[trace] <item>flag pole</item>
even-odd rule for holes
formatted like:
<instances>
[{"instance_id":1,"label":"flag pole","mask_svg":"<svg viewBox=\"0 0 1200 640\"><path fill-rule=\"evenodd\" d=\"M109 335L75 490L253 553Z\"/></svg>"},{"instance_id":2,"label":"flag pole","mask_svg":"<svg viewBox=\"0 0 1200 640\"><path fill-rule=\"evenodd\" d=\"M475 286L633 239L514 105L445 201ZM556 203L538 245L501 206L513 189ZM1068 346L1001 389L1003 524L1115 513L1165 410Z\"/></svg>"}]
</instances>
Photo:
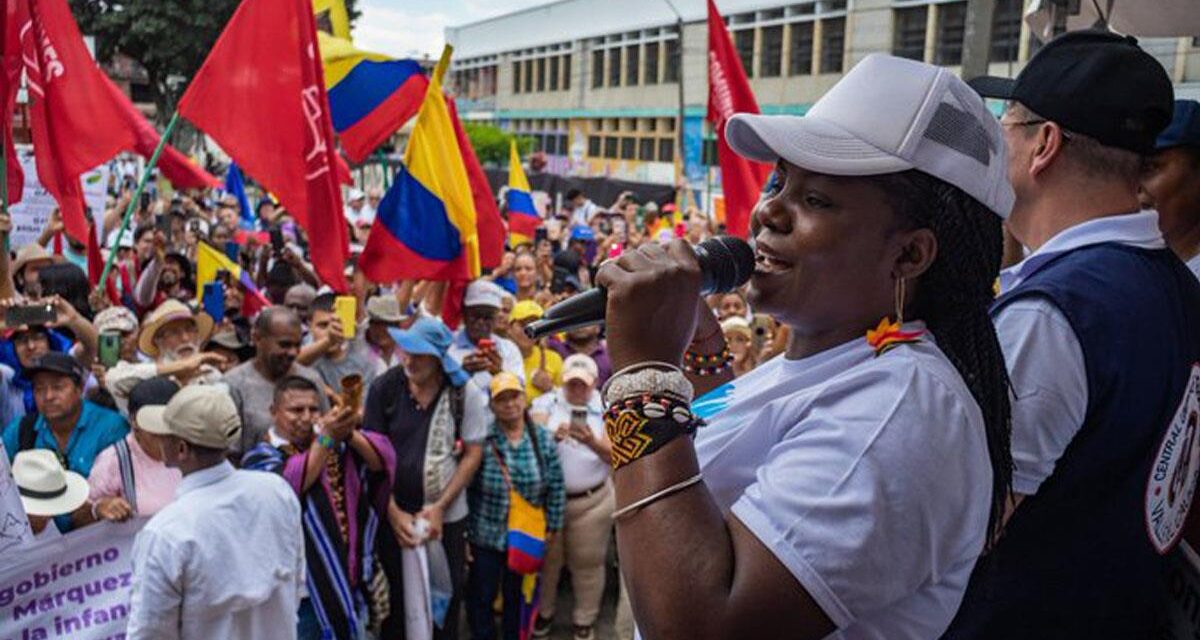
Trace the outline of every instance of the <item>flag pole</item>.
<instances>
[{"instance_id":1,"label":"flag pole","mask_svg":"<svg viewBox=\"0 0 1200 640\"><path fill-rule=\"evenodd\" d=\"M7 166L9 160L7 155L8 145L6 141L0 141L0 145L4 148L0 152L0 213L6 215L9 213L8 202L9 198L8 189ZM7 253L10 248L10 241L11 231L5 235L3 250ZM12 114L6 114L10 119Z\"/></svg>"},{"instance_id":2,"label":"flag pole","mask_svg":"<svg viewBox=\"0 0 1200 640\"><path fill-rule=\"evenodd\" d=\"M167 124L157 145L146 165L124 214L117 236L118 241L127 230L135 208L139 202L145 186L149 179L162 151L165 147L180 118L180 112L176 110ZM110 248L110 252L95 291L102 291L114 262L117 252L114 248Z\"/></svg>"}]
</instances>

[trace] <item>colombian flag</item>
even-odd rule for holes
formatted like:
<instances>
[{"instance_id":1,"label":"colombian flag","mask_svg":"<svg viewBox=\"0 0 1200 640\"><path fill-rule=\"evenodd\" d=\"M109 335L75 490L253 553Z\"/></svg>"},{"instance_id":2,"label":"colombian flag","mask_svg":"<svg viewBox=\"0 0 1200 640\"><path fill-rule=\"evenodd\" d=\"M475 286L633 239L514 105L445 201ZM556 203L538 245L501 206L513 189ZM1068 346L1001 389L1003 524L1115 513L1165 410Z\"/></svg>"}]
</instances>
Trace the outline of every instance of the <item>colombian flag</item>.
<instances>
[{"instance_id":1,"label":"colombian flag","mask_svg":"<svg viewBox=\"0 0 1200 640\"><path fill-rule=\"evenodd\" d=\"M230 260L226 254L202 241L198 243L196 258L196 276L197 304L201 304L205 284L216 281L217 273L222 270L228 271L232 279L242 285L244 293L241 313L244 318L252 318L262 309L271 304L254 284L250 274L242 269L238 264Z\"/></svg>"},{"instance_id":2,"label":"colombian flag","mask_svg":"<svg viewBox=\"0 0 1200 640\"><path fill-rule=\"evenodd\" d=\"M410 59L398 60L356 49L349 40L318 32L318 36L333 125L341 140L343 149L351 162L360 163L416 113L429 84L418 62Z\"/></svg>"},{"instance_id":3,"label":"colombian flag","mask_svg":"<svg viewBox=\"0 0 1200 640\"><path fill-rule=\"evenodd\" d=\"M375 282L390 282L408 279L443 280L473 279L480 275L480 266L476 217L471 188L451 119L441 88L441 75L448 64L450 48L448 46L429 84L405 153L404 163L379 206L370 236L359 262L366 276Z\"/></svg>"},{"instance_id":4,"label":"colombian flag","mask_svg":"<svg viewBox=\"0 0 1200 640\"><path fill-rule=\"evenodd\" d=\"M542 223L531 197L531 188L522 167L514 138L510 142L510 160L508 189L506 194L509 228L514 246L523 242L531 242L537 229Z\"/></svg>"}]
</instances>

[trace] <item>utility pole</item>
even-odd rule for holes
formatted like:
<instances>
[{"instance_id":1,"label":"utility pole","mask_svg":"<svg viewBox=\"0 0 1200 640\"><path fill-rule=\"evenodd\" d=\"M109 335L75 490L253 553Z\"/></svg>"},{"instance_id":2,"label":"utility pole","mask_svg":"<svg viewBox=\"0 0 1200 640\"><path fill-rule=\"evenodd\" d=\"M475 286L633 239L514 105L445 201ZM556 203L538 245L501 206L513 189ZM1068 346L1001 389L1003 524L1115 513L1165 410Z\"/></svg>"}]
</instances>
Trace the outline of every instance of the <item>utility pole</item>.
<instances>
[{"instance_id":1,"label":"utility pole","mask_svg":"<svg viewBox=\"0 0 1200 640\"><path fill-rule=\"evenodd\" d=\"M684 20L682 15L670 0L663 0L677 17L676 21L679 43L678 97L678 121L676 127L676 166L678 167L677 182L682 182L685 174L684 167L685 163L684 154L684 130L685 114L684 81ZM669 57L666 64L670 64Z\"/></svg>"},{"instance_id":2,"label":"utility pole","mask_svg":"<svg viewBox=\"0 0 1200 640\"><path fill-rule=\"evenodd\" d=\"M987 74L992 36L992 26L996 0L968 0L966 14L961 76L967 80Z\"/></svg>"}]
</instances>

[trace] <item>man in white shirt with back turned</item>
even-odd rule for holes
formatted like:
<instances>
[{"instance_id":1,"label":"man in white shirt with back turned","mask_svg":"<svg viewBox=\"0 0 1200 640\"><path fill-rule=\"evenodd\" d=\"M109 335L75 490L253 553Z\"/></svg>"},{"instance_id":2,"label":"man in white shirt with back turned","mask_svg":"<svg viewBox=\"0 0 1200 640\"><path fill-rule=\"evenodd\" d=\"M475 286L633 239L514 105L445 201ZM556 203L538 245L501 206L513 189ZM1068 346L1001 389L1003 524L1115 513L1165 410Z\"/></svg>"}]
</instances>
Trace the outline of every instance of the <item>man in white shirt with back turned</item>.
<instances>
[{"instance_id":1,"label":"man in white shirt with back turned","mask_svg":"<svg viewBox=\"0 0 1200 640\"><path fill-rule=\"evenodd\" d=\"M132 553L134 578L127 635L131 639L246 639L267 638L289 640L296 638L298 604L306 575L300 505L285 480L273 474L233 469L224 454L240 435L241 422L228 391L214 386L186 386L164 407L147 406L140 409L136 418L140 428L162 436L162 459L167 466L179 468L184 476L173 501L151 519L136 538Z\"/></svg>"}]
</instances>

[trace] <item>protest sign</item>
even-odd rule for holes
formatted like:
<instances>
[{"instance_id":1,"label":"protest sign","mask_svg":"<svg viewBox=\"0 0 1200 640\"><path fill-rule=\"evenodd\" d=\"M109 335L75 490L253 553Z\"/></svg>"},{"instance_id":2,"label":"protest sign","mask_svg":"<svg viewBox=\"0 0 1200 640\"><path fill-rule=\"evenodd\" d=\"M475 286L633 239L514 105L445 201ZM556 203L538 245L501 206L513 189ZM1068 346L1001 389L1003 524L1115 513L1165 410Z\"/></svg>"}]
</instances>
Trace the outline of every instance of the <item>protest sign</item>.
<instances>
[{"instance_id":1,"label":"protest sign","mask_svg":"<svg viewBox=\"0 0 1200 640\"><path fill-rule=\"evenodd\" d=\"M16 150L18 159L24 172L25 179L21 202L11 206L10 210L13 226L10 243L12 247L20 247L36 242L52 212L57 206L55 201L38 180L36 165L32 147L28 145L19 145ZM98 220L102 218L106 203L110 170L107 163L83 174L81 178L85 201L93 216Z\"/></svg>"},{"instance_id":2,"label":"protest sign","mask_svg":"<svg viewBox=\"0 0 1200 640\"><path fill-rule=\"evenodd\" d=\"M102 522L54 539L35 542L21 548L19 554L8 552L5 563L0 563L0 640L47 640L61 638L88 640L123 638L127 622L132 581L131 550L134 538L146 520L118 523Z\"/></svg>"},{"instance_id":3,"label":"protest sign","mask_svg":"<svg viewBox=\"0 0 1200 640\"><path fill-rule=\"evenodd\" d=\"M17 486L13 478L5 447L0 441L0 554L4 553L8 548L26 542L32 538Z\"/></svg>"}]
</instances>

